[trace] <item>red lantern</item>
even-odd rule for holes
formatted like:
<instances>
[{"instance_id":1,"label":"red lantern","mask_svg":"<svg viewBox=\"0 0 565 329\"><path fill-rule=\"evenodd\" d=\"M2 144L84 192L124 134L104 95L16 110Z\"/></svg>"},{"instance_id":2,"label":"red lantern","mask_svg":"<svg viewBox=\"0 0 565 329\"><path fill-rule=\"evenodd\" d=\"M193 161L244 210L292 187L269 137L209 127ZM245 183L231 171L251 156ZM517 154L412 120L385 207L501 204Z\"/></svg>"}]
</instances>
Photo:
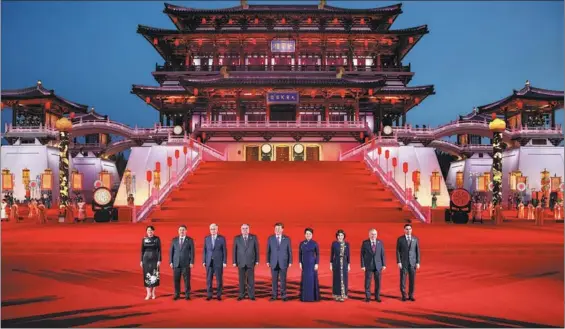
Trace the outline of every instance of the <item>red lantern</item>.
<instances>
[{"instance_id":1,"label":"red lantern","mask_svg":"<svg viewBox=\"0 0 565 329\"><path fill-rule=\"evenodd\" d=\"M256 45L256 39L254 38L252 38L251 41L253 45Z\"/></svg>"},{"instance_id":2,"label":"red lantern","mask_svg":"<svg viewBox=\"0 0 565 329\"><path fill-rule=\"evenodd\" d=\"M372 96L373 94L373 89L369 89L368 92L369 96Z\"/></svg>"},{"instance_id":3,"label":"red lantern","mask_svg":"<svg viewBox=\"0 0 565 329\"><path fill-rule=\"evenodd\" d=\"M180 152L177 148L177 151L176 149L174 155L176 160L177 159L180 157Z\"/></svg>"},{"instance_id":4,"label":"red lantern","mask_svg":"<svg viewBox=\"0 0 565 329\"><path fill-rule=\"evenodd\" d=\"M69 115L70 118L73 119L75 118L75 112L71 112Z\"/></svg>"},{"instance_id":5,"label":"red lantern","mask_svg":"<svg viewBox=\"0 0 565 329\"><path fill-rule=\"evenodd\" d=\"M364 25L365 23L365 21L363 17L362 19L361 17L360 24Z\"/></svg>"},{"instance_id":6,"label":"red lantern","mask_svg":"<svg viewBox=\"0 0 565 329\"><path fill-rule=\"evenodd\" d=\"M315 98L316 94L316 92L315 91L311 91L310 96L312 97L310 98Z\"/></svg>"},{"instance_id":7,"label":"red lantern","mask_svg":"<svg viewBox=\"0 0 565 329\"><path fill-rule=\"evenodd\" d=\"M202 46L203 42L203 41L204 40L200 39L197 41L198 45L198 46Z\"/></svg>"},{"instance_id":8,"label":"red lantern","mask_svg":"<svg viewBox=\"0 0 565 329\"><path fill-rule=\"evenodd\" d=\"M206 18L202 18L201 22L202 24L206 24L207 20L206 22Z\"/></svg>"},{"instance_id":9,"label":"red lantern","mask_svg":"<svg viewBox=\"0 0 565 329\"><path fill-rule=\"evenodd\" d=\"M198 96L198 89L196 88L194 88L193 92L194 96Z\"/></svg>"},{"instance_id":10,"label":"red lantern","mask_svg":"<svg viewBox=\"0 0 565 329\"><path fill-rule=\"evenodd\" d=\"M364 46L367 47L368 47L368 40L365 39L364 42Z\"/></svg>"},{"instance_id":11,"label":"red lantern","mask_svg":"<svg viewBox=\"0 0 565 329\"><path fill-rule=\"evenodd\" d=\"M338 24L338 18L334 18L333 20L333 24Z\"/></svg>"},{"instance_id":12,"label":"red lantern","mask_svg":"<svg viewBox=\"0 0 565 329\"><path fill-rule=\"evenodd\" d=\"M390 100L392 105L396 104L397 103L397 99L393 98Z\"/></svg>"},{"instance_id":13,"label":"red lantern","mask_svg":"<svg viewBox=\"0 0 565 329\"><path fill-rule=\"evenodd\" d=\"M378 155L380 156L382 153L382 148L380 145L377 150Z\"/></svg>"},{"instance_id":14,"label":"red lantern","mask_svg":"<svg viewBox=\"0 0 565 329\"><path fill-rule=\"evenodd\" d=\"M233 24L233 20L230 18L228 22L229 25Z\"/></svg>"},{"instance_id":15,"label":"red lantern","mask_svg":"<svg viewBox=\"0 0 565 329\"><path fill-rule=\"evenodd\" d=\"M413 44L414 42L414 37L409 37L408 40L409 44Z\"/></svg>"},{"instance_id":16,"label":"red lantern","mask_svg":"<svg viewBox=\"0 0 565 329\"><path fill-rule=\"evenodd\" d=\"M174 43L175 47L179 47L180 43L180 40L176 39L175 39Z\"/></svg>"},{"instance_id":17,"label":"red lantern","mask_svg":"<svg viewBox=\"0 0 565 329\"><path fill-rule=\"evenodd\" d=\"M170 157L167 157L167 163L168 167L171 167L172 165L172 157L168 156Z\"/></svg>"},{"instance_id":18,"label":"red lantern","mask_svg":"<svg viewBox=\"0 0 565 329\"><path fill-rule=\"evenodd\" d=\"M50 108L51 110L51 102L49 101L48 100L45 104L45 109L49 110Z\"/></svg>"},{"instance_id":19,"label":"red lantern","mask_svg":"<svg viewBox=\"0 0 565 329\"><path fill-rule=\"evenodd\" d=\"M258 24L259 23L259 19L257 18L255 18L254 21L255 24Z\"/></svg>"},{"instance_id":20,"label":"red lantern","mask_svg":"<svg viewBox=\"0 0 565 329\"><path fill-rule=\"evenodd\" d=\"M388 160L390 156L390 151L389 150L385 150L385 158Z\"/></svg>"},{"instance_id":21,"label":"red lantern","mask_svg":"<svg viewBox=\"0 0 565 329\"><path fill-rule=\"evenodd\" d=\"M309 17L308 16L307 23L310 24L312 23L312 19Z\"/></svg>"},{"instance_id":22,"label":"red lantern","mask_svg":"<svg viewBox=\"0 0 565 329\"><path fill-rule=\"evenodd\" d=\"M188 148L185 144L183 147L183 152L185 156L188 152ZM191 141L192 143L192 140Z\"/></svg>"},{"instance_id":23,"label":"red lantern","mask_svg":"<svg viewBox=\"0 0 565 329\"><path fill-rule=\"evenodd\" d=\"M227 45L231 44L230 43L230 42L227 38L225 41L226 46Z\"/></svg>"},{"instance_id":24,"label":"red lantern","mask_svg":"<svg viewBox=\"0 0 565 329\"><path fill-rule=\"evenodd\" d=\"M173 17L173 19L172 19L174 24L177 24L178 22L178 18L177 17Z\"/></svg>"},{"instance_id":25,"label":"red lantern","mask_svg":"<svg viewBox=\"0 0 565 329\"><path fill-rule=\"evenodd\" d=\"M403 172L406 174L408 171L408 164L407 162L403 162Z\"/></svg>"},{"instance_id":26,"label":"red lantern","mask_svg":"<svg viewBox=\"0 0 565 329\"><path fill-rule=\"evenodd\" d=\"M311 46L312 44L312 40L310 39L308 39L308 45Z\"/></svg>"},{"instance_id":27,"label":"red lantern","mask_svg":"<svg viewBox=\"0 0 565 329\"><path fill-rule=\"evenodd\" d=\"M396 167L397 165L397 158L395 157L392 158L392 163L393 167Z\"/></svg>"},{"instance_id":28,"label":"red lantern","mask_svg":"<svg viewBox=\"0 0 565 329\"><path fill-rule=\"evenodd\" d=\"M414 99L414 103L416 104L419 104L421 100L419 97L417 97Z\"/></svg>"},{"instance_id":29,"label":"red lantern","mask_svg":"<svg viewBox=\"0 0 565 329\"><path fill-rule=\"evenodd\" d=\"M146 97L145 100L145 101L148 105L151 101L151 98L150 97Z\"/></svg>"},{"instance_id":30,"label":"red lantern","mask_svg":"<svg viewBox=\"0 0 565 329\"><path fill-rule=\"evenodd\" d=\"M388 24L393 24L393 18L392 17L388 19Z\"/></svg>"},{"instance_id":31,"label":"red lantern","mask_svg":"<svg viewBox=\"0 0 565 329\"><path fill-rule=\"evenodd\" d=\"M523 102L522 101L518 101L517 104L518 109L522 109L523 107Z\"/></svg>"},{"instance_id":32,"label":"red lantern","mask_svg":"<svg viewBox=\"0 0 565 329\"><path fill-rule=\"evenodd\" d=\"M158 45L158 38L155 37L153 40L153 44L156 45Z\"/></svg>"},{"instance_id":33,"label":"red lantern","mask_svg":"<svg viewBox=\"0 0 565 329\"><path fill-rule=\"evenodd\" d=\"M151 170L147 170L146 173L146 179L148 183L150 183L152 179L152 172Z\"/></svg>"},{"instance_id":34,"label":"red lantern","mask_svg":"<svg viewBox=\"0 0 565 329\"><path fill-rule=\"evenodd\" d=\"M161 165L159 161L157 161L155 165L155 170L160 172L161 170Z\"/></svg>"},{"instance_id":35,"label":"red lantern","mask_svg":"<svg viewBox=\"0 0 565 329\"><path fill-rule=\"evenodd\" d=\"M283 17L281 20L281 24L286 24L286 19Z\"/></svg>"},{"instance_id":36,"label":"red lantern","mask_svg":"<svg viewBox=\"0 0 565 329\"><path fill-rule=\"evenodd\" d=\"M493 112L491 115L492 120L494 120L498 117L496 117L496 113Z\"/></svg>"}]
</instances>

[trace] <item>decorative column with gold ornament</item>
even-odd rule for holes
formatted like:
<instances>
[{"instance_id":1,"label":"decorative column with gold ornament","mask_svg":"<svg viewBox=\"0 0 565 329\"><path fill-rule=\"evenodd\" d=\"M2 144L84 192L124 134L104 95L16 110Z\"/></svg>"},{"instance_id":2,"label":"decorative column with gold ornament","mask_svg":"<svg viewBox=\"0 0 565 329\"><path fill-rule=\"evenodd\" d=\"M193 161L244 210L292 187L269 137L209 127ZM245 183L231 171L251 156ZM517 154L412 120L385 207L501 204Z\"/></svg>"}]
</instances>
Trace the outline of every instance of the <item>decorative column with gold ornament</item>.
<instances>
[{"instance_id":1,"label":"decorative column with gold ornament","mask_svg":"<svg viewBox=\"0 0 565 329\"><path fill-rule=\"evenodd\" d=\"M63 117L56 121L55 127L59 132L59 206L61 210L69 205L70 198L69 193L70 186L69 167L70 169L69 149L70 133L72 129L72 121L64 117Z\"/></svg>"},{"instance_id":2,"label":"decorative column with gold ornament","mask_svg":"<svg viewBox=\"0 0 565 329\"><path fill-rule=\"evenodd\" d=\"M504 120L497 118L495 112L491 115L493 120L489 123L489 130L493 132L493 137L492 141L493 149L493 155L492 174L493 178L492 203L495 208L502 202L502 191L501 187L502 183L502 153L504 148L503 143L502 134L506 128L506 124Z\"/></svg>"}]
</instances>

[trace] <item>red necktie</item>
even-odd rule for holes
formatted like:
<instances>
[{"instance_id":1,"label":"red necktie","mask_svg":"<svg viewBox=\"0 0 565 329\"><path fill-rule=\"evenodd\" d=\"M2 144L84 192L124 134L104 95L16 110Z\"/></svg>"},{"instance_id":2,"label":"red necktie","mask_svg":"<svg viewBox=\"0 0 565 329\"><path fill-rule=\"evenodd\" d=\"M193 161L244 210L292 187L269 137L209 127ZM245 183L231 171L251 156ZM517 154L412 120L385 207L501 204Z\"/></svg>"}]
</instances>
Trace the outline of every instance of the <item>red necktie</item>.
<instances>
[{"instance_id":1,"label":"red necktie","mask_svg":"<svg viewBox=\"0 0 565 329\"><path fill-rule=\"evenodd\" d=\"M374 254L376 251L376 244L374 241L372 244L372 250Z\"/></svg>"}]
</instances>

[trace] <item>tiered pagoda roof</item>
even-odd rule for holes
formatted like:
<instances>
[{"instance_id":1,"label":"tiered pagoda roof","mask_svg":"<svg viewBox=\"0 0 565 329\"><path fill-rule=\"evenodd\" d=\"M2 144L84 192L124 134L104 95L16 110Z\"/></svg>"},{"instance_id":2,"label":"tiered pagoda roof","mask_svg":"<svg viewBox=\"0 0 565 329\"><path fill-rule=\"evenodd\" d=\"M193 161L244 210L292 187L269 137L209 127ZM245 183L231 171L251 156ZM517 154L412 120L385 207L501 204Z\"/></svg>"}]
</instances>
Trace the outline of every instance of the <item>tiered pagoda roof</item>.
<instances>
[{"instance_id":1,"label":"tiered pagoda roof","mask_svg":"<svg viewBox=\"0 0 565 329\"><path fill-rule=\"evenodd\" d=\"M564 107L564 91L549 90L533 87L530 84L527 80L525 87L520 90L514 90L511 95L492 103L478 107L479 113L490 113L494 112L499 113L506 111L511 111L509 112L520 110L525 106L533 107L542 110L552 110Z\"/></svg>"},{"instance_id":2,"label":"tiered pagoda roof","mask_svg":"<svg viewBox=\"0 0 565 329\"><path fill-rule=\"evenodd\" d=\"M70 101L56 94L54 90L49 90L43 87L42 83L38 82L35 86L27 88L8 90L2 90L1 93L2 104L9 106L16 104L33 106L34 105L39 105L43 106L48 102L50 102L49 106L60 109L62 113L69 113L71 112L86 113L89 106Z\"/></svg>"},{"instance_id":3,"label":"tiered pagoda roof","mask_svg":"<svg viewBox=\"0 0 565 329\"><path fill-rule=\"evenodd\" d=\"M433 85L406 87L413 75L409 65L404 66L401 61L417 42L430 31L426 25L403 29L391 30L391 26L402 11L402 4L368 9L350 9L328 6L322 0L319 5L247 5L245 0L240 6L216 9L198 9L169 4L165 4L164 12L172 21L176 29L165 29L139 25L137 31L156 49L166 62L163 66L158 66L153 74L160 87L133 85L132 92L159 111L205 111L207 102L213 99L229 101L242 90L248 99L261 100L270 89L293 89L300 93L306 103L321 101L321 96L338 100L358 100L361 111L373 111L377 105L386 111L404 113L434 93ZM275 54L271 49L271 40L294 40L296 50L291 54ZM277 56L295 57L292 65L270 61ZM337 65L330 58L344 58L348 56L347 65ZM248 58L261 58L260 64L248 64ZM305 64L313 61L301 61L306 58L318 58L319 64ZM372 64L365 64L365 58L372 59ZM361 61L355 64L354 57Z\"/></svg>"},{"instance_id":4,"label":"tiered pagoda roof","mask_svg":"<svg viewBox=\"0 0 565 329\"><path fill-rule=\"evenodd\" d=\"M210 38L217 39L216 36L231 37L238 39L244 44L250 43L250 39L270 36L275 37L287 37L295 33L317 40L326 39L344 40L363 43L365 38L371 39L371 43L377 43L382 51L388 49L392 52L398 50L399 59L403 59L424 35L429 33L427 25L403 29L374 31L369 28L351 30L339 29L327 29L322 31L318 29L302 29L298 31L278 29L256 28L243 31L239 29L205 29L188 32L180 30L165 29L139 25L137 30L158 52L164 58L171 56L184 56L188 47L193 46L203 38ZM249 37L247 41L241 39L242 31ZM213 40L221 46L225 40ZM350 35L355 34L355 41Z\"/></svg>"}]
</instances>

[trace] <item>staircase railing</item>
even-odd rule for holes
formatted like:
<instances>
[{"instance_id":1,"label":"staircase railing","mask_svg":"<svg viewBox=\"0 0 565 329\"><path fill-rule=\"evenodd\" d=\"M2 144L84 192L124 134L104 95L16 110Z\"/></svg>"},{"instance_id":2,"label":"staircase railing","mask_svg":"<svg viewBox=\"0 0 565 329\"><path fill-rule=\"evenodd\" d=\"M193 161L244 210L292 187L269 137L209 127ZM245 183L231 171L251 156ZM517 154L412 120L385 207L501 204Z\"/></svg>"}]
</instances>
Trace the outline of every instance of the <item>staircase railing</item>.
<instances>
[{"instance_id":1,"label":"staircase railing","mask_svg":"<svg viewBox=\"0 0 565 329\"><path fill-rule=\"evenodd\" d=\"M221 161L227 161L227 156L226 152L222 153L217 150L199 142L191 137L186 135L179 137L174 137L170 135L168 137L167 143L171 145L178 144L188 145L189 142L192 141L194 147L200 151L204 152L213 157Z\"/></svg>"},{"instance_id":2,"label":"staircase railing","mask_svg":"<svg viewBox=\"0 0 565 329\"><path fill-rule=\"evenodd\" d=\"M139 222L144 220L149 214L154 207L162 203L174 188L179 186L181 182L183 182L190 172L194 172L200 163L201 161L201 153L197 151L196 157L192 161L191 165L185 166L180 173L180 174L170 179L158 192L153 194L146 200L137 213L136 221Z\"/></svg>"},{"instance_id":3,"label":"staircase railing","mask_svg":"<svg viewBox=\"0 0 565 329\"><path fill-rule=\"evenodd\" d=\"M396 137L397 136L393 136L384 138L379 135L368 141L362 144L343 153L340 152L339 157L339 161L344 161L362 152L366 154L368 149L375 145L390 146L398 146L398 141Z\"/></svg>"},{"instance_id":4,"label":"staircase railing","mask_svg":"<svg viewBox=\"0 0 565 329\"><path fill-rule=\"evenodd\" d=\"M364 158L365 162L372 172L376 173L376 174L385 185L391 189L391 190L402 204L407 206L417 218L421 221L425 223L430 223L431 215L428 210L424 209L418 201L412 198L411 193L403 189L396 181L389 172L388 174L381 168L379 163L375 160L371 159L367 154Z\"/></svg>"},{"instance_id":5,"label":"staircase railing","mask_svg":"<svg viewBox=\"0 0 565 329\"><path fill-rule=\"evenodd\" d=\"M192 161L191 166L185 166L177 176L170 179L158 192L150 196L141 207L137 215L136 221L139 222L144 220L149 214L153 208L162 203L174 188L179 186L184 180L190 172L194 172L199 164L201 163L203 151L214 157L222 161L227 161L227 156L224 154L187 136L180 137L173 137L169 135L168 139L168 143L173 144L178 144L190 146L190 141L192 141L192 148L198 150L196 157Z\"/></svg>"}]
</instances>

